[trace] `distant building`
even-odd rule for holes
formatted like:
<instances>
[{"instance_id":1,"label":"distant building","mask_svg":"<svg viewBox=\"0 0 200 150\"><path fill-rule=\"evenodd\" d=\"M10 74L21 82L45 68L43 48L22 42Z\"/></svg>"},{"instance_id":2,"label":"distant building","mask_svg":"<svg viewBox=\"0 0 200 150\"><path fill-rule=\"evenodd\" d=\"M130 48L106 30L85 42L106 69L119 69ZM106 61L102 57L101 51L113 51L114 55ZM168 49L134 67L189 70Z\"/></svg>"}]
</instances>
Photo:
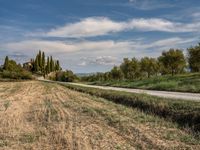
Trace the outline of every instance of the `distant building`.
<instances>
[{"instance_id":1,"label":"distant building","mask_svg":"<svg viewBox=\"0 0 200 150\"><path fill-rule=\"evenodd\" d=\"M23 68L29 71L31 71L33 68L33 63L34 62L30 61L28 62L27 62L23 64Z\"/></svg>"}]
</instances>

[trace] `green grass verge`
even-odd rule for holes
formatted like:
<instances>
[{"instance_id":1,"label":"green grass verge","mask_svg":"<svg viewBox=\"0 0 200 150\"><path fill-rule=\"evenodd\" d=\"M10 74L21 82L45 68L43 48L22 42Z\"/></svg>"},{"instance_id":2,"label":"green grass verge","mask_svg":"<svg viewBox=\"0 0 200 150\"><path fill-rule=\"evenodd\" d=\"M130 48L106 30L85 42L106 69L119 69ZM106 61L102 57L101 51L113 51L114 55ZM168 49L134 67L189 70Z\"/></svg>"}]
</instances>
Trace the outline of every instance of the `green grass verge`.
<instances>
[{"instance_id":1,"label":"green grass verge","mask_svg":"<svg viewBox=\"0 0 200 150\"><path fill-rule=\"evenodd\" d=\"M171 91L188 92L200 93L200 73L188 73L190 74L185 74L173 76L168 75L166 76L162 76L154 77L147 79L138 80L134 80L128 81L130 80L114 81L101 81L89 82L88 84L98 85L111 86L117 87L134 88L142 89L159 90Z\"/></svg>"},{"instance_id":2,"label":"green grass verge","mask_svg":"<svg viewBox=\"0 0 200 150\"><path fill-rule=\"evenodd\" d=\"M60 84L70 89L89 94L94 96L101 97L119 104L123 104L123 105L131 107L136 108L146 113L148 113L167 119L167 120L175 122L181 127L189 129L199 136L200 130L200 104L199 102L191 101L175 100L146 95L147 94L139 94L109 90L98 89L94 88L85 87L74 85L64 84Z\"/></svg>"}]
</instances>

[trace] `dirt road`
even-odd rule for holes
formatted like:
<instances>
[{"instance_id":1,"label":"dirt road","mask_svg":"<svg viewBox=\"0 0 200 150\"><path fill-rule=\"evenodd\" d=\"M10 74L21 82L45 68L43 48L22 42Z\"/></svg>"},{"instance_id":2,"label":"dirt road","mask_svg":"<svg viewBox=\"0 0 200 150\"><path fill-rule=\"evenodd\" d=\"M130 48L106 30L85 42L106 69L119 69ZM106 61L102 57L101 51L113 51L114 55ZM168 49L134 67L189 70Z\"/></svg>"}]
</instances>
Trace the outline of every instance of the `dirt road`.
<instances>
[{"instance_id":1,"label":"dirt road","mask_svg":"<svg viewBox=\"0 0 200 150\"><path fill-rule=\"evenodd\" d=\"M25 149L42 150L64 150L62 149L77 150L104 149L104 150L115 149L195 149L199 149L200 147L199 143L190 135L184 131L177 129L176 125L164 121L164 120L148 115L136 110L112 103L100 98L96 98L85 94L72 91L56 84L40 82L38 81L32 81L30 82L0 82L0 149L5 150L21 150Z\"/></svg>"}]
</instances>

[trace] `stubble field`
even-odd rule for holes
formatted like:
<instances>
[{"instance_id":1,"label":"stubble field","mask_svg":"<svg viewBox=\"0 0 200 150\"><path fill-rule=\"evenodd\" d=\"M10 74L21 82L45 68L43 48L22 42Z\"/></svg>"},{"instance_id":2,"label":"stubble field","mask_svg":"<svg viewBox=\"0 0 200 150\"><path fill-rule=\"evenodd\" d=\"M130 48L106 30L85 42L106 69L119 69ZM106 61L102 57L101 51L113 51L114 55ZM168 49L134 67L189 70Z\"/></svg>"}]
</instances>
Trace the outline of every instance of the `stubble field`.
<instances>
[{"instance_id":1,"label":"stubble field","mask_svg":"<svg viewBox=\"0 0 200 150\"><path fill-rule=\"evenodd\" d=\"M193 135L186 131L179 129L175 123L165 121L165 120L152 115L149 115L136 109L128 108L128 107L113 103L104 99L73 91L57 84L34 81L30 81L26 82L0 82L0 149L4 150L25 149L31 149L36 150L40 149L45 150L53 149L57 150L64 149L78 149L82 150L95 149L174 149L200 149L200 143Z\"/></svg>"}]
</instances>

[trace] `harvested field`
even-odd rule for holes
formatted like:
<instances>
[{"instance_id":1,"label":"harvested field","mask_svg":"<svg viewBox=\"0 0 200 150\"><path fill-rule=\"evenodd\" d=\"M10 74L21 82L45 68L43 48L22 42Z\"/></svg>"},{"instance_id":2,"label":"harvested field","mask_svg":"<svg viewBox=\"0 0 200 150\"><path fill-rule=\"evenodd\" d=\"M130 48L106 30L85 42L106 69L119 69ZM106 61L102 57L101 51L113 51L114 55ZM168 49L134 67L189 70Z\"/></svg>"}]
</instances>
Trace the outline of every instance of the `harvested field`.
<instances>
[{"instance_id":1,"label":"harvested field","mask_svg":"<svg viewBox=\"0 0 200 150\"><path fill-rule=\"evenodd\" d=\"M150 149L200 149L200 141L187 132L179 129L176 124L164 120L152 115L148 115L136 109L128 108L128 107L113 103L104 99L73 91L59 85L51 83L46 83L35 81L31 81L27 82L0 82L0 149L5 150L26 149L41 150L39 149L46 150L53 149L57 150L68 149L78 149L82 150L95 149Z\"/></svg>"}]
</instances>

